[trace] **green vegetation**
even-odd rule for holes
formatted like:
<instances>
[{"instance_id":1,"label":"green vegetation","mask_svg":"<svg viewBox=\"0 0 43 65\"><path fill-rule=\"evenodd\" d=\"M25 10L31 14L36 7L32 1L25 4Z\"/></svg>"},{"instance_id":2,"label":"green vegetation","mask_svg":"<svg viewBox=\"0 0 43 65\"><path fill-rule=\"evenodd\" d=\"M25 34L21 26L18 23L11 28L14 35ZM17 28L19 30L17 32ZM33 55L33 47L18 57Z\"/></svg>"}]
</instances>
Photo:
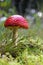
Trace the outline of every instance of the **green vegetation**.
<instances>
[{"instance_id":1,"label":"green vegetation","mask_svg":"<svg viewBox=\"0 0 43 65\"><path fill-rule=\"evenodd\" d=\"M18 30L18 34L19 32L18 37L18 45L14 47L14 45L12 41L12 31L4 27L4 21L1 22L0 20L0 65L43 65L43 23L42 19L37 16L37 14L32 15L34 16L35 20L28 30L22 29ZM11 2L8 2L12 0L7 1L9 0L6 0L6 3L5 1L0 3L2 8L5 8L2 10L0 10L1 18L4 14L5 17L8 17L12 15L16 14L15 9L15 7L11 8L9 13L8 10L10 7ZM30 24L32 21L29 21Z\"/></svg>"},{"instance_id":2,"label":"green vegetation","mask_svg":"<svg viewBox=\"0 0 43 65\"><path fill-rule=\"evenodd\" d=\"M43 30L41 30L40 24L39 26L37 22L36 22L35 26L33 26L27 30L22 29L18 30L19 34L18 39L19 40L18 43L17 47L13 47L14 44L12 42L12 31L8 29L7 30L4 26L4 22L0 23L0 52L1 54L2 52L2 57L0 53L0 64L1 65L34 65L38 64L39 65L43 65L43 38L42 33L38 33L40 27L40 32L43 31ZM40 21L39 20L38 18L36 21ZM14 57L12 57L13 54ZM8 53L8 57L7 55ZM40 23L41 22L39 22L39 23ZM3 53L4 53L4 54L3 55Z\"/></svg>"}]
</instances>

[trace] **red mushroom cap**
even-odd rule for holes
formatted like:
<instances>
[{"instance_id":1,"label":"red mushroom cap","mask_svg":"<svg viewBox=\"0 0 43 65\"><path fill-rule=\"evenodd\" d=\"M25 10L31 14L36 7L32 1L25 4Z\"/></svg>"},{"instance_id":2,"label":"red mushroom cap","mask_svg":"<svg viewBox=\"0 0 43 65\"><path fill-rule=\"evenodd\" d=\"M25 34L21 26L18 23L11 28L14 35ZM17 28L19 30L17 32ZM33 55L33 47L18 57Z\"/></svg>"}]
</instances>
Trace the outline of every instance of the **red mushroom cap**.
<instances>
[{"instance_id":1,"label":"red mushroom cap","mask_svg":"<svg viewBox=\"0 0 43 65\"><path fill-rule=\"evenodd\" d=\"M28 29L28 23L25 18L19 15L12 15L14 16L10 16L5 22L4 26L7 27L11 26L12 27L16 26L17 27L18 26L22 28Z\"/></svg>"}]
</instances>

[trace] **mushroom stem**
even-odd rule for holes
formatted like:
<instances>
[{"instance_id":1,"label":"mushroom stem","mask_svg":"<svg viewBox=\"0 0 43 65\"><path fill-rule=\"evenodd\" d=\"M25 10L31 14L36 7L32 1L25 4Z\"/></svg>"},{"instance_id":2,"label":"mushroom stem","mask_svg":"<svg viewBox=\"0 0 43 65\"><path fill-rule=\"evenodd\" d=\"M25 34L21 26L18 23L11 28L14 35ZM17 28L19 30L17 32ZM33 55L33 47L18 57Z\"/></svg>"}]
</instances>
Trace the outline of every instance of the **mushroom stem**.
<instances>
[{"instance_id":1,"label":"mushroom stem","mask_svg":"<svg viewBox=\"0 0 43 65\"><path fill-rule=\"evenodd\" d=\"M17 46L17 42L18 34L18 28L16 26L13 30L13 39L12 39L15 47L16 44Z\"/></svg>"}]
</instances>

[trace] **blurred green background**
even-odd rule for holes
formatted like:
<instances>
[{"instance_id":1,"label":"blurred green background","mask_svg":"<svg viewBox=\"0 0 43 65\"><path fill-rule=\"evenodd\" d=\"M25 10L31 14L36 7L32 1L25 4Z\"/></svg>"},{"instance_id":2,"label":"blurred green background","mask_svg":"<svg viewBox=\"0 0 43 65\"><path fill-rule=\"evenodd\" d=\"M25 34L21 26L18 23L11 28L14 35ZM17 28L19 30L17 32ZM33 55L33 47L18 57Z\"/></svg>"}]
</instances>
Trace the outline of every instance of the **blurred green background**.
<instances>
[{"instance_id":1,"label":"blurred green background","mask_svg":"<svg viewBox=\"0 0 43 65\"><path fill-rule=\"evenodd\" d=\"M0 0L0 65L43 65L43 0L26 0L28 1L24 0ZM7 18L12 15L17 15L15 14L21 15L26 18L28 22L30 27L29 28L28 30L23 29L19 29L18 32L18 41L19 45L18 43L17 47L13 47L14 44L12 42L12 31L4 27L4 23ZM8 53L8 57L7 55Z\"/></svg>"}]
</instances>

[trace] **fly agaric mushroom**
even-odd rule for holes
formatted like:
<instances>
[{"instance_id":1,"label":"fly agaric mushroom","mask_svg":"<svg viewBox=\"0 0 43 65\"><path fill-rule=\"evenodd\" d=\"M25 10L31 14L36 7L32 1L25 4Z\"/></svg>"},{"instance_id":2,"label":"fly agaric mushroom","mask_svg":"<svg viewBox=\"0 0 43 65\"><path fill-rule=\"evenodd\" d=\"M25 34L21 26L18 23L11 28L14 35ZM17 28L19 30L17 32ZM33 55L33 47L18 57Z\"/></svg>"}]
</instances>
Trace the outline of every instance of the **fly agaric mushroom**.
<instances>
[{"instance_id":1,"label":"fly agaric mushroom","mask_svg":"<svg viewBox=\"0 0 43 65\"><path fill-rule=\"evenodd\" d=\"M18 33L17 32L19 28L29 29L28 28L28 23L25 18L19 15L13 15L11 16L5 21L4 26L7 28L9 28L13 30L13 39L12 39L14 44L16 45L17 41Z\"/></svg>"}]
</instances>

